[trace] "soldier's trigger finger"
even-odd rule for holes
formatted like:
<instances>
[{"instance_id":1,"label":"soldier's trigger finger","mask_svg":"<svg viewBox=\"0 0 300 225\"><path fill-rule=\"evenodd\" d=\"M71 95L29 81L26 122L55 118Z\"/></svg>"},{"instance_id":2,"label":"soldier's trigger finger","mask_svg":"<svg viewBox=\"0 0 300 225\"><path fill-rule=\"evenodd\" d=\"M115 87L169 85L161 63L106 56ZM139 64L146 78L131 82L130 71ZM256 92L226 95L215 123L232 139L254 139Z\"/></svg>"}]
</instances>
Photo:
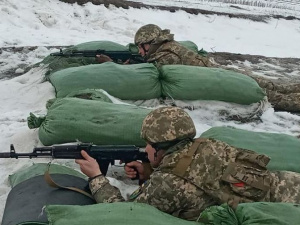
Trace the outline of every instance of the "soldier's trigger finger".
<instances>
[{"instance_id":1,"label":"soldier's trigger finger","mask_svg":"<svg viewBox=\"0 0 300 225\"><path fill-rule=\"evenodd\" d=\"M81 149L81 154L84 159L90 161L94 160L94 158L90 157L86 151L82 150Z\"/></svg>"}]
</instances>

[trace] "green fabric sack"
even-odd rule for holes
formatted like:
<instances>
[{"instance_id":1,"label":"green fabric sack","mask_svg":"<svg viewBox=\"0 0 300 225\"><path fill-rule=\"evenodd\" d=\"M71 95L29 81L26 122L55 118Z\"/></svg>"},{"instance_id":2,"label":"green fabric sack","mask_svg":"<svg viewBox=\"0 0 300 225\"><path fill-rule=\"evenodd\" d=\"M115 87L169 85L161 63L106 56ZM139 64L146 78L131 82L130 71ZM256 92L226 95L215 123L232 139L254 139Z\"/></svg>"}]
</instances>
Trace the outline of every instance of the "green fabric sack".
<instances>
[{"instance_id":1,"label":"green fabric sack","mask_svg":"<svg viewBox=\"0 0 300 225\"><path fill-rule=\"evenodd\" d=\"M24 222L22 223L17 224L19 225L49 225L49 223L37 222Z\"/></svg>"},{"instance_id":2,"label":"green fabric sack","mask_svg":"<svg viewBox=\"0 0 300 225\"><path fill-rule=\"evenodd\" d=\"M245 203L239 204L235 211L226 204L219 206L213 206L208 208L202 212L199 220L205 224L214 225L266 225L294 225L299 224L300 220L300 204L282 203L258 202L253 203Z\"/></svg>"},{"instance_id":3,"label":"green fabric sack","mask_svg":"<svg viewBox=\"0 0 300 225\"><path fill-rule=\"evenodd\" d=\"M112 102L107 95L104 94L101 90L95 89L86 89L82 90L79 90L72 92L65 97L71 97L85 99L89 100L102 101L112 103ZM47 109L50 108L53 103L60 98L54 98L56 99L51 99L47 101L46 106Z\"/></svg>"},{"instance_id":4,"label":"green fabric sack","mask_svg":"<svg viewBox=\"0 0 300 225\"><path fill-rule=\"evenodd\" d=\"M190 41L186 40L188 41L178 41L180 44L189 49L197 53L198 53L198 47L194 42Z\"/></svg>"},{"instance_id":5,"label":"green fabric sack","mask_svg":"<svg viewBox=\"0 0 300 225\"><path fill-rule=\"evenodd\" d=\"M158 79L159 75L158 71L154 65L148 63L129 65L121 65L110 62L100 64L65 69L54 73L50 76L50 80L56 91L56 97L59 98L66 96L72 92L89 88L92 89L103 89L113 96L125 100L146 100L160 97L161 93L161 85Z\"/></svg>"},{"instance_id":6,"label":"green fabric sack","mask_svg":"<svg viewBox=\"0 0 300 225\"><path fill-rule=\"evenodd\" d=\"M50 225L64 225L68 224L77 225L101 224L110 225L122 225L126 224L135 225L181 225L199 225L199 223L183 220L162 212L152 206L146 204L138 203L134 203L123 202L119 203L102 203L93 205L83 206L76 206L50 205L46 207L48 219Z\"/></svg>"},{"instance_id":7,"label":"green fabric sack","mask_svg":"<svg viewBox=\"0 0 300 225\"><path fill-rule=\"evenodd\" d=\"M48 71L46 75L48 75L56 71L67 68L71 67L75 67L92 64L98 64L98 62L96 62L94 57L67 57L51 56L49 55L41 62L36 65L48 65L49 70ZM124 46L120 44L111 41L107 41L103 40L105 41L94 41L82 43L65 49L62 51L65 53L72 51L93 50L97 50L99 49L109 51L128 51L127 47Z\"/></svg>"},{"instance_id":8,"label":"green fabric sack","mask_svg":"<svg viewBox=\"0 0 300 225\"><path fill-rule=\"evenodd\" d=\"M295 225L300 224L300 204L284 203L275 203L259 202L254 203L247 203L239 204L235 212L240 225Z\"/></svg>"},{"instance_id":9,"label":"green fabric sack","mask_svg":"<svg viewBox=\"0 0 300 225\"><path fill-rule=\"evenodd\" d=\"M28 119L28 126L32 129L39 127L39 139L45 146L49 145L73 142L77 141L99 145L130 145L145 146L145 141L140 138L140 132L143 120L151 110L137 107L137 106L115 104L99 101L95 101L76 98L64 98L56 101L53 104L48 110L48 112L46 116L42 118L34 118L33 113ZM36 119L40 121L40 123L35 123Z\"/></svg>"},{"instance_id":10,"label":"green fabric sack","mask_svg":"<svg viewBox=\"0 0 300 225\"><path fill-rule=\"evenodd\" d=\"M236 147L255 151L262 154L269 156L271 160L267 166L269 170L283 170L296 172L300 172L300 157L298 157L300 153L300 140L290 135L274 133L258 132L249 131L235 128L225 127L214 127L201 134L201 137L206 138L211 138L225 142L230 145Z\"/></svg>"},{"instance_id":11,"label":"green fabric sack","mask_svg":"<svg viewBox=\"0 0 300 225\"><path fill-rule=\"evenodd\" d=\"M75 50L79 51L86 50L97 50L99 49L109 51L128 51L127 47L123 45L119 44L115 42L104 40L100 40L102 41L93 41L81 43L70 48L66 49L66 51L71 50Z\"/></svg>"},{"instance_id":12,"label":"green fabric sack","mask_svg":"<svg viewBox=\"0 0 300 225\"><path fill-rule=\"evenodd\" d=\"M24 168L11 175L9 175L9 181L12 188L16 186L18 184L24 181L36 176L43 175L48 168L48 164L44 163L36 163L29 167L24 169ZM75 170L68 167L56 164L51 164L50 169L51 170L49 170L51 174L66 174L75 176L80 177L85 179L87 177L86 176L79 172Z\"/></svg>"},{"instance_id":13,"label":"green fabric sack","mask_svg":"<svg viewBox=\"0 0 300 225\"><path fill-rule=\"evenodd\" d=\"M235 72L218 68L213 68L179 65L166 65L161 67L160 74L161 75L162 91L163 95L178 100L215 100L236 103L246 105L259 102L261 100L266 96L264 91L258 85L255 80L245 75Z\"/></svg>"},{"instance_id":14,"label":"green fabric sack","mask_svg":"<svg viewBox=\"0 0 300 225\"><path fill-rule=\"evenodd\" d=\"M229 206L227 204L223 204L219 206L212 206L205 209L201 214L199 220L201 222L208 225L239 225L238 220L233 209Z\"/></svg>"}]
</instances>

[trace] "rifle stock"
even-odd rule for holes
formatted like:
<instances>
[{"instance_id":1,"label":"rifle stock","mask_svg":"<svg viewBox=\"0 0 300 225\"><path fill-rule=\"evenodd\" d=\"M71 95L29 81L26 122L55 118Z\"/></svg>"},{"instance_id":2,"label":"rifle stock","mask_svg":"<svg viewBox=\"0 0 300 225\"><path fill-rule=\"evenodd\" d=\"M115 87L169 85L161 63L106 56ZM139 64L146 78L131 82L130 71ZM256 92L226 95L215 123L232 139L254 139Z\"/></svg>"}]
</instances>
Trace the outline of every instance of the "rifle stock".
<instances>
[{"instance_id":1,"label":"rifle stock","mask_svg":"<svg viewBox=\"0 0 300 225\"><path fill-rule=\"evenodd\" d=\"M82 144L64 145L55 145L47 147L35 147L32 152L26 153L16 153L15 149L13 145L10 146L10 152L0 153L0 158L42 158L65 159L82 159L81 150L85 150L90 156L96 159L100 167L101 172L106 175L108 168L109 164L114 165L114 160L121 160L126 163L133 161L140 160L143 162L149 162L146 152L141 152L139 148L133 145L93 145L89 143L80 143Z\"/></svg>"},{"instance_id":2,"label":"rifle stock","mask_svg":"<svg viewBox=\"0 0 300 225\"><path fill-rule=\"evenodd\" d=\"M130 52L131 51L108 51L100 49L96 50L85 50L79 51L75 50L63 52L63 51L61 48L60 51L55 53L51 53L50 55L52 56L69 57L96 57L96 55L100 55L103 54L108 56L115 62L124 62L129 59L135 61L139 63L144 63L145 61L143 57L139 54L135 54Z\"/></svg>"}]
</instances>

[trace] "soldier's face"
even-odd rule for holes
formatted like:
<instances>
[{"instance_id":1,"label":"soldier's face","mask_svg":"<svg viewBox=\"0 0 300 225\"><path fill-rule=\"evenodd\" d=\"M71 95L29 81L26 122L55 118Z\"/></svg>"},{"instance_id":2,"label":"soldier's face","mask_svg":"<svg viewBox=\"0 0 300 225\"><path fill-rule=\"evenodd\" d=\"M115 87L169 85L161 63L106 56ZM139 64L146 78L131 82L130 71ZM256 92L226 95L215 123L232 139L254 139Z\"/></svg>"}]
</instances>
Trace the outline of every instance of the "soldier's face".
<instances>
[{"instance_id":1,"label":"soldier's face","mask_svg":"<svg viewBox=\"0 0 300 225\"><path fill-rule=\"evenodd\" d=\"M148 51L150 47L150 45L148 44L141 44L139 46L138 44L139 51L139 53L143 58L146 54L147 56Z\"/></svg>"},{"instance_id":2,"label":"soldier's face","mask_svg":"<svg viewBox=\"0 0 300 225\"><path fill-rule=\"evenodd\" d=\"M157 156L155 158L155 154L156 150L149 144L148 143L145 149L146 154L147 152L148 158L152 167L153 168L157 168L160 163L163 157L164 151L161 150L157 152Z\"/></svg>"}]
</instances>

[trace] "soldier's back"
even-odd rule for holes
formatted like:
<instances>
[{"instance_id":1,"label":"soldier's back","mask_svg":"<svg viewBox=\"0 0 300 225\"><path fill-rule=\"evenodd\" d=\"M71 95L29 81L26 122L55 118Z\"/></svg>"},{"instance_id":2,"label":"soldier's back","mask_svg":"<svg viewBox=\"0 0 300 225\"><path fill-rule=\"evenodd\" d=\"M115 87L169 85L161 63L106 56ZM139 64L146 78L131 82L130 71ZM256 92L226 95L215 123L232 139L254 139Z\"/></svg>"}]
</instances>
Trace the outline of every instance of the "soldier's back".
<instances>
[{"instance_id":1,"label":"soldier's back","mask_svg":"<svg viewBox=\"0 0 300 225\"><path fill-rule=\"evenodd\" d=\"M169 41L161 44L159 48L153 53L149 56L148 62L156 62L159 66L164 65L172 65L176 64L183 65L189 65L193 66L210 67L211 63L208 57L206 57L202 56L195 52L185 47L179 43L175 41Z\"/></svg>"}]
</instances>

